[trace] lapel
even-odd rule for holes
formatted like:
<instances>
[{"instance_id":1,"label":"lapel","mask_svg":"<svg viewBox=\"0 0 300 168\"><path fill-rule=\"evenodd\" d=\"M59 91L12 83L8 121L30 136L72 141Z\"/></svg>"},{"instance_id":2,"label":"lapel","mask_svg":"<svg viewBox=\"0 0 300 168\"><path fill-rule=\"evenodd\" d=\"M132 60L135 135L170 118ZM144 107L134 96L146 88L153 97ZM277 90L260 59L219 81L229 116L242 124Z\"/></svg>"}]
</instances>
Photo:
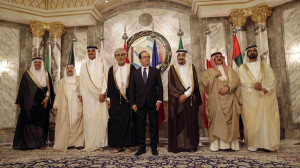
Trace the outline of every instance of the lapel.
<instances>
[{"instance_id":1,"label":"lapel","mask_svg":"<svg viewBox=\"0 0 300 168\"><path fill-rule=\"evenodd\" d=\"M141 66L138 70L137 68L138 74L138 78L144 85L143 77L142 79Z\"/></svg>"}]
</instances>

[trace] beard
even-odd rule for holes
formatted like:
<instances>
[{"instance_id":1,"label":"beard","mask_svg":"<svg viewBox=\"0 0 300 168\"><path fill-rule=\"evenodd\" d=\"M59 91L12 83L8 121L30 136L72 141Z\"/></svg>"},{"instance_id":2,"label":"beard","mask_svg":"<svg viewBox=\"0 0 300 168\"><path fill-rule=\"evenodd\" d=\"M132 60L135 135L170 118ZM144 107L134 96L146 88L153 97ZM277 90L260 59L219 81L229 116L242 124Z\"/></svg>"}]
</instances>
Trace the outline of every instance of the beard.
<instances>
[{"instance_id":1,"label":"beard","mask_svg":"<svg viewBox=\"0 0 300 168\"><path fill-rule=\"evenodd\" d=\"M253 53L253 54L247 56L251 59L256 59L258 55L257 55Z\"/></svg>"}]
</instances>

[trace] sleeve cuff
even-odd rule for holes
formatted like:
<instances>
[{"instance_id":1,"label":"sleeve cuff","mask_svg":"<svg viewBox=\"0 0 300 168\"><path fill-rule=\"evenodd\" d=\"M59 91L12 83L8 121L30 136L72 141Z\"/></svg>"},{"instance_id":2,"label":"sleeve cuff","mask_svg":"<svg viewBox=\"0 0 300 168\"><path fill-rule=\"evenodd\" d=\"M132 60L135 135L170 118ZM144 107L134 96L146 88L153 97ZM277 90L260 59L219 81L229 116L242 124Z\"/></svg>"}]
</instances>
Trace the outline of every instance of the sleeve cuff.
<instances>
[{"instance_id":1,"label":"sleeve cuff","mask_svg":"<svg viewBox=\"0 0 300 168\"><path fill-rule=\"evenodd\" d=\"M186 97L192 96L191 95L191 88L188 89L188 90L183 93L187 96Z\"/></svg>"},{"instance_id":2,"label":"sleeve cuff","mask_svg":"<svg viewBox=\"0 0 300 168\"><path fill-rule=\"evenodd\" d=\"M106 101L110 101L110 98L108 97L107 96Z\"/></svg>"}]
</instances>

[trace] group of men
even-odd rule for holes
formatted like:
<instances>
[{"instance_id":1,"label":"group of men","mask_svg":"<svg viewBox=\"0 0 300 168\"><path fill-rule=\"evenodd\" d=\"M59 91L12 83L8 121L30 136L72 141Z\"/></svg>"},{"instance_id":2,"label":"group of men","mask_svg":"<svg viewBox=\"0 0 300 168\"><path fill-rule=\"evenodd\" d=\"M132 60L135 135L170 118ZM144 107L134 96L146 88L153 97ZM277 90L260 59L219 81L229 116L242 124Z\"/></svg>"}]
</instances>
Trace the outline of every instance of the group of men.
<instances>
[{"instance_id":1,"label":"group of men","mask_svg":"<svg viewBox=\"0 0 300 168\"><path fill-rule=\"evenodd\" d=\"M128 154L132 152L130 147L139 146L136 156L146 153L146 119L148 115L151 144L150 144L152 155L158 155L157 146L159 140L158 111L163 101L163 88L160 70L150 66L150 54L144 50L139 54L140 68L136 69L132 64L125 63L126 51L119 47L114 53L117 64L112 66L108 69L107 64L99 54L96 46L88 46L86 60L81 66L80 77L76 76L74 59L70 57L64 71L64 78L60 81L58 90L55 97L50 75L44 69L43 61L38 54L33 56L31 69L23 74L16 103L21 109L17 125L13 144L13 148L23 150L39 148L45 148L48 134L49 110L53 107L53 114L56 115L54 149L64 151L73 147L87 151L102 151L105 146L113 147L112 153L124 152ZM201 77L201 82L205 90L209 134L210 150L215 151L222 149L239 150L240 131L239 126L239 119L241 114L244 124L245 140L250 151L255 151L259 148L270 151L279 150L279 116L274 74L270 66L266 63L260 61L256 46L249 46L247 50L246 62L239 68L238 73L226 65L224 56L219 52L211 54L212 68L206 70ZM199 144L199 123L198 116L199 108L202 103L195 65L187 61L187 51L181 48L177 53L177 60L175 64L170 66L168 77L168 152L196 152Z\"/></svg>"}]
</instances>

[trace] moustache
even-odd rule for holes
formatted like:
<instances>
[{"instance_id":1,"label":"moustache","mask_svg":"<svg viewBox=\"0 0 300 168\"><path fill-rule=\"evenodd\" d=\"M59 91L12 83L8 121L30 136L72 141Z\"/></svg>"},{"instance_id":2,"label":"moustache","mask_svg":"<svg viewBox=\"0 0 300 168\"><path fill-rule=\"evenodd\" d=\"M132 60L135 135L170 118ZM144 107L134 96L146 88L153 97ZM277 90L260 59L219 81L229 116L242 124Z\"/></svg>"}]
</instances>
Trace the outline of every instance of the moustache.
<instances>
[{"instance_id":1,"label":"moustache","mask_svg":"<svg viewBox=\"0 0 300 168\"><path fill-rule=\"evenodd\" d=\"M184 59L178 59L181 60L186 60Z\"/></svg>"},{"instance_id":2,"label":"moustache","mask_svg":"<svg viewBox=\"0 0 300 168\"><path fill-rule=\"evenodd\" d=\"M251 58L256 58L257 56L257 55L253 53L253 54L250 55Z\"/></svg>"},{"instance_id":3,"label":"moustache","mask_svg":"<svg viewBox=\"0 0 300 168\"><path fill-rule=\"evenodd\" d=\"M218 59L218 61L222 61L222 59Z\"/></svg>"},{"instance_id":4,"label":"moustache","mask_svg":"<svg viewBox=\"0 0 300 168\"><path fill-rule=\"evenodd\" d=\"M68 70L70 71L66 71L69 72L74 72L72 70Z\"/></svg>"}]
</instances>

